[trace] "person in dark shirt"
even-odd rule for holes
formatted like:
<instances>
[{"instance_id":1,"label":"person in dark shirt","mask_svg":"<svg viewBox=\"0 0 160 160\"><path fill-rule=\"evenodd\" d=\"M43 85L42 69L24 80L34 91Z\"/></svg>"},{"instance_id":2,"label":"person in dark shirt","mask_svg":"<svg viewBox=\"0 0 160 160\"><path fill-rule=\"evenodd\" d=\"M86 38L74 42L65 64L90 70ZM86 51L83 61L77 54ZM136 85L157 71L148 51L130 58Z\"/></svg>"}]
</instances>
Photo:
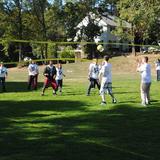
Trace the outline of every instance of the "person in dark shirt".
<instances>
[{"instance_id":1,"label":"person in dark shirt","mask_svg":"<svg viewBox=\"0 0 160 160\"><path fill-rule=\"evenodd\" d=\"M45 77L44 85L43 86L41 95L43 96L45 91L45 89L49 87L49 85L51 85L53 89L53 95L55 95L57 90L57 86L55 78L56 76L56 71L57 73L56 68L53 64L53 61L49 61L49 65L46 66L44 70L43 74Z\"/></svg>"}]
</instances>

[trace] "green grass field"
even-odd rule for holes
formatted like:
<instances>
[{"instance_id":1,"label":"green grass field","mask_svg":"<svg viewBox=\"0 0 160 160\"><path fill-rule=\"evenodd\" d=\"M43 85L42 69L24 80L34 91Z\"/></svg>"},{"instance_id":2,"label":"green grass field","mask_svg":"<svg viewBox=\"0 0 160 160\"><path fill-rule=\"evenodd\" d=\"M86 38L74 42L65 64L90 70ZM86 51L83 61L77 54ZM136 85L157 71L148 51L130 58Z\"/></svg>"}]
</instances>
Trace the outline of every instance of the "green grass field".
<instances>
[{"instance_id":1,"label":"green grass field","mask_svg":"<svg viewBox=\"0 0 160 160\"><path fill-rule=\"evenodd\" d=\"M153 80L151 88L151 94L152 104L148 107L144 107L140 105L139 83L140 83L139 74L135 72L134 62L131 58L127 58L120 57L112 59L113 67L113 90L118 101L118 104L112 104L110 97L107 97L107 106L99 106L101 99L98 95L98 90L94 89L90 97L85 96L88 84L87 77L87 72L88 62L73 64L67 64L63 66L66 73L66 77L64 81L63 95L52 96L50 87L46 92L45 96L41 97L40 93L43 82L43 75L39 76L39 90L28 92L26 88L27 73L26 69L10 69L7 86L7 93L0 93L0 160L152 160L156 160L160 159L159 151L160 145L160 103L159 99L160 95L160 83L155 81L155 75L153 70Z\"/></svg>"}]
</instances>

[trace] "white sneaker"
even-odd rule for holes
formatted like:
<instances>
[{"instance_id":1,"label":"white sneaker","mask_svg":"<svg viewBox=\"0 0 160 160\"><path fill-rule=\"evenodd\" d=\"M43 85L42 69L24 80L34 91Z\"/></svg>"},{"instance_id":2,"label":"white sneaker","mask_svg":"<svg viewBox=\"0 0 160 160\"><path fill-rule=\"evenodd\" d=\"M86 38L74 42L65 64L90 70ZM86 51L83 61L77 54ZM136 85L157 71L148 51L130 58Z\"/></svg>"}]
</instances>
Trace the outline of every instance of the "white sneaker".
<instances>
[{"instance_id":1,"label":"white sneaker","mask_svg":"<svg viewBox=\"0 0 160 160\"><path fill-rule=\"evenodd\" d=\"M118 102L117 101L115 98L112 100L112 104L113 102L114 104Z\"/></svg>"},{"instance_id":2,"label":"white sneaker","mask_svg":"<svg viewBox=\"0 0 160 160\"><path fill-rule=\"evenodd\" d=\"M142 102L141 105L143 106L147 106L146 103Z\"/></svg>"},{"instance_id":3,"label":"white sneaker","mask_svg":"<svg viewBox=\"0 0 160 160\"><path fill-rule=\"evenodd\" d=\"M103 105L107 105L105 104L107 103L102 101L100 105L105 106Z\"/></svg>"}]
</instances>

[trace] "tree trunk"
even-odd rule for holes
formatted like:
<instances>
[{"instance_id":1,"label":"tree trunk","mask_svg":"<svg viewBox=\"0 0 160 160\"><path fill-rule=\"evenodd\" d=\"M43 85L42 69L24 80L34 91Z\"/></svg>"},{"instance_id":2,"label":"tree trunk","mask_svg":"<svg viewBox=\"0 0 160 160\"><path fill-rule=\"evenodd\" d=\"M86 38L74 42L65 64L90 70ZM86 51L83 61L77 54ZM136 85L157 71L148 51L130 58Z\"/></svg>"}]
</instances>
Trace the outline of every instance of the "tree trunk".
<instances>
[{"instance_id":1,"label":"tree trunk","mask_svg":"<svg viewBox=\"0 0 160 160\"><path fill-rule=\"evenodd\" d=\"M134 26L132 22L131 28L132 40L131 44L132 46L132 55L133 53L136 57L135 43L135 37Z\"/></svg>"},{"instance_id":2,"label":"tree trunk","mask_svg":"<svg viewBox=\"0 0 160 160\"><path fill-rule=\"evenodd\" d=\"M22 60L22 46L20 42L18 48L19 48L18 52L19 50L19 62L23 61Z\"/></svg>"},{"instance_id":3,"label":"tree trunk","mask_svg":"<svg viewBox=\"0 0 160 160\"><path fill-rule=\"evenodd\" d=\"M22 25L22 0L18 0L17 2L18 12L18 21L19 25L18 23L19 28L18 26L18 32L19 34L18 35L20 40L22 40L22 34L23 30ZM22 59L22 43L19 43L19 48L18 46L19 50L19 63Z\"/></svg>"},{"instance_id":4,"label":"tree trunk","mask_svg":"<svg viewBox=\"0 0 160 160\"><path fill-rule=\"evenodd\" d=\"M132 42L132 54L136 56L137 56L134 44Z\"/></svg>"}]
</instances>

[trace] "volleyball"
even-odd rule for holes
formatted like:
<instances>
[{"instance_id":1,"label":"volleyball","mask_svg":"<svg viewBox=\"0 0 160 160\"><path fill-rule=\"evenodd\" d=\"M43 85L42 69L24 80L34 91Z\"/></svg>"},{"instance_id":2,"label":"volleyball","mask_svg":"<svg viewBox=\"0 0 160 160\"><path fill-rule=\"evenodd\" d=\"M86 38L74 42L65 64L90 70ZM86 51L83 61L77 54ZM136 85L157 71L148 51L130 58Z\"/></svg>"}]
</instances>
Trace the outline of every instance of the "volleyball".
<instances>
[{"instance_id":1,"label":"volleyball","mask_svg":"<svg viewBox=\"0 0 160 160\"><path fill-rule=\"evenodd\" d=\"M98 45L97 48L97 49L99 52L103 52L104 51L104 47L102 45Z\"/></svg>"}]
</instances>

